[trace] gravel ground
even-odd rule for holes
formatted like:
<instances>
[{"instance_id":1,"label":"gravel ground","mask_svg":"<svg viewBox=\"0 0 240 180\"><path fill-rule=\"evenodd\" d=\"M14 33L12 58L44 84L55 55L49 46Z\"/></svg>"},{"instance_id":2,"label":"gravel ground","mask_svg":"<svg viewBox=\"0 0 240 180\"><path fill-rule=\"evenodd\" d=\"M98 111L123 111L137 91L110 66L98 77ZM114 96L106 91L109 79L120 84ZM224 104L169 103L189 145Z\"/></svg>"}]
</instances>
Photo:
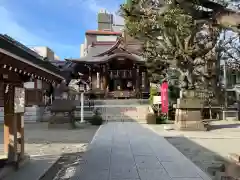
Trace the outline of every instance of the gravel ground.
<instances>
[{"instance_id":1,"label":"gravel ground","mask_svg":"<svg viewBox=\"0 0 240 180\"><path fill-rule=\"evenodd\" d=\"M173 130L169 131L164 130L164 125L146 125L157 133L163 136L174 146L188 158L200 168L207 173L214 179L217 177L215 175L225 169L226 174L235 177L240 177L240 167L233 163L229 160L229 154L232 153L240 154L240 123L232 122L223 122L213 122L213 130L208 132L182 132Z\"/></svg>"},{"instance_id":2,"label":"gravel ground","mask_svg":"<svg viewBox=\"0 0 240 180\"><path fill-rule=\"evenodd\" d=\"M59 155L63 153L68 153L79 152L83 151L86 145L90 142L96 131L99 128L95 126L90 126L84 127L80 129L78 128L74 130L60 129L48 129L47 123L30 123L25 125L25 152L31 156L52 155ZM0 139L0 146L2 150L3 148L3 129L4 128L0 127L0 136L2 136Z\"/></svg>"},{"instance_id":3,"label":"gravel ground","mask_svg":"<svg viewBox=\"0 0 240 180\"><path fill-rule=\"evenodd\" d=\"M28 165L20 171L13 173L9 179L14 180L24 180L30 176L34 179L38 179L42 174L41 180L56 180L61 179L66 175L65 171L69 171L69 165L72 165L77 159L81 158L82 153L86 150L88 144L89 144L98 128L98 126L84 125L84 127L72 130L62 129L48 129L47 123L30 123L25 125L25 152L32 157L31 158L29 165ZM3 154L3 137L0 140L0 145ZM0 135L3 136L3 127L0 125ZM46 166L51 168L46 172Z\"/></svg>"},{"instance_id":4,"label":"gravel ground","mask_svg":"<svg viewBox=\"0 0 240 180\"><path fill-rule=\"evenodd\" d=\"M80 163L82 160L82 158L83 152L79 152L77 153L72 153L64 154L59 158L57 162L55 162L53 166L38 180L66 180L71 178L75 173L77 167Z\"/></svg>"}]
</instances>

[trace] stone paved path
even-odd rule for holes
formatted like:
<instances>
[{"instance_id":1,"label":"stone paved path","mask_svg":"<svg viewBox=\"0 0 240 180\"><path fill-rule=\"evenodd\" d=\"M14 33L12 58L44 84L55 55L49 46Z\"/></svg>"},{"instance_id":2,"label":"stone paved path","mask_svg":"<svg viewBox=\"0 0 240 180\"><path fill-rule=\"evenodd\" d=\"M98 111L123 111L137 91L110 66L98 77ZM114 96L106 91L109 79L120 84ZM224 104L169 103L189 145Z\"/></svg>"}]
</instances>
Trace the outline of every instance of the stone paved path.
<instances>
[{"instance_id":1,"label":"stone paved path","mask_svg":"<svg viewBox=\"0 0 240 180\"><path fill-rule=\"evenodd\" d=\"M100 127L93 140L89 146L89 150L84 155L83 160L77 168L75 174L70 180L171 180L207 180L211 179L161 136L146 128L137 123L133 123L127 122L123 123L119 122L114 123L108 123Z\"/></svg>"}]
</instances>

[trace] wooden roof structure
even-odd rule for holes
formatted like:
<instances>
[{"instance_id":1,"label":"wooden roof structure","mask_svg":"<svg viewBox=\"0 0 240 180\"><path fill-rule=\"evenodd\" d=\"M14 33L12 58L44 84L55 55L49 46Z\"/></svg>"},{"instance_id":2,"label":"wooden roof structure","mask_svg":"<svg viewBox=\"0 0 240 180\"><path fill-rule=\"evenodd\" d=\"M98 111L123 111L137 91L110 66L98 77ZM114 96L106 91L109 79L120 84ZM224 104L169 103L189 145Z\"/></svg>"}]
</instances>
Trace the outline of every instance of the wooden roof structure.
<instances>
[{"instance_id":1,"label":"wooden roof structure","mask_svg":"<svg viewBox=\"0 0 240 180\"><path fill-rule=\"evenodd\" d=\"M139 51L140 47L140 44L132 43L128 43L126 42L126 38L122 37L120 37L112 46L108 44L104 45L105 44L94 44L89 48L88 53L85 57L74 59L66 59L66 61L69 61L75 63L83 63L90 64L95 63L93 64L99 63L103 63L108 61L116 57L122 57L131 59L137 62L145 62L144 58L140 55ZM69 65L71 64L70 62Z\"/></svg>"},{"instance_id":2,"label":"wooden roof structure","mask_svg":"<svg viewBox=\"0 0 240 180\"><path fill-rule=\"evenodd\" d=\"M20 76L32 77L33 78L42 80L48 82L58 83L65 79L60 70L60 69L49 62L44 60L44 58L39 55L35 52L33 51L29 48L7 35L0 34L0 45L1 43L0 52L0 68L2 71L12 71L16 73Z\"/></svg>"}]
</instances>

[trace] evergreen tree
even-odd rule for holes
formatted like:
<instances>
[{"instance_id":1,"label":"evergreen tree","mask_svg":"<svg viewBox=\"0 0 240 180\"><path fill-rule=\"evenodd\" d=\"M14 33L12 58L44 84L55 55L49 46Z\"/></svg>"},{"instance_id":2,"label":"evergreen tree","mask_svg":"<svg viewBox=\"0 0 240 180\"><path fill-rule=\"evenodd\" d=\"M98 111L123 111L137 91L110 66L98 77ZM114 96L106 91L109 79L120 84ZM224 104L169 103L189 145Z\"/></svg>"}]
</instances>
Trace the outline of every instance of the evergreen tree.
<instances>
[{"instance_id":1,"label":"evergreen tree","mask_svg":"<svg viewBox=\"0 0 240 180\"><path fill-rule=\"evenodd\" d=\"M121 10L120 11L125 20L126 31L131 36L143 41L143 56L145 57L151 81L154 82L159 81L162 77L166 78L169 67L176 69L180 74L180 83L182 88L189 89L200 88L207 89L215 75L212 69L216 60L215 55L215 47L219 33L220 28L214 25L210 22L198 21L181 6L181 4L171 1L162 3L162 2L155 0L131 0L121 6ZM205 67L209 65L209 69Z\"/></svg>"}]
</instances>

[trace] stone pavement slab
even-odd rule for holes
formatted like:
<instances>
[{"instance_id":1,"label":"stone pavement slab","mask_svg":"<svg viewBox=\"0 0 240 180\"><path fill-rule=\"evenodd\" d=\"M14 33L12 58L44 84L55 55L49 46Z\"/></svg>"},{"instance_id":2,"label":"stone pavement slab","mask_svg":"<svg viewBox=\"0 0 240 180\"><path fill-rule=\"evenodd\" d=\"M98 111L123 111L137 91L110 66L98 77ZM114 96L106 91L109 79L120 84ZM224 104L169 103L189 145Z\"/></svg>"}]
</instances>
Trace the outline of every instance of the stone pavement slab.
<instances>
[{"instance_id":1,"label":"stone pavement slab","mask_svg":"<svg viewBox=\"0 0 240 180\"><path fill-rule=\"evenodd\" d=\"M13 173L4 179L5 180L29 180L27 179L37 180L55 163L60 156L58 155L47 155L43 156L32 156L29 162L20 169L20 170Z\"/></svg>"},{"instance_id":2,"label":"stone pavement slab","mask_svg":"<svg viewBox=\"0 0 240 180\"><path fill-rule=\"evenodd\" d=\"M115 122L102 125L96 134L91 144L89 145L88 150L83 157L84 161L77 167L75 175L70 180L160 180L204 180L210 180L210 178L182 154L166 140L161 136L137 123L131 122Z\"/></svg>"}]
</instances>

